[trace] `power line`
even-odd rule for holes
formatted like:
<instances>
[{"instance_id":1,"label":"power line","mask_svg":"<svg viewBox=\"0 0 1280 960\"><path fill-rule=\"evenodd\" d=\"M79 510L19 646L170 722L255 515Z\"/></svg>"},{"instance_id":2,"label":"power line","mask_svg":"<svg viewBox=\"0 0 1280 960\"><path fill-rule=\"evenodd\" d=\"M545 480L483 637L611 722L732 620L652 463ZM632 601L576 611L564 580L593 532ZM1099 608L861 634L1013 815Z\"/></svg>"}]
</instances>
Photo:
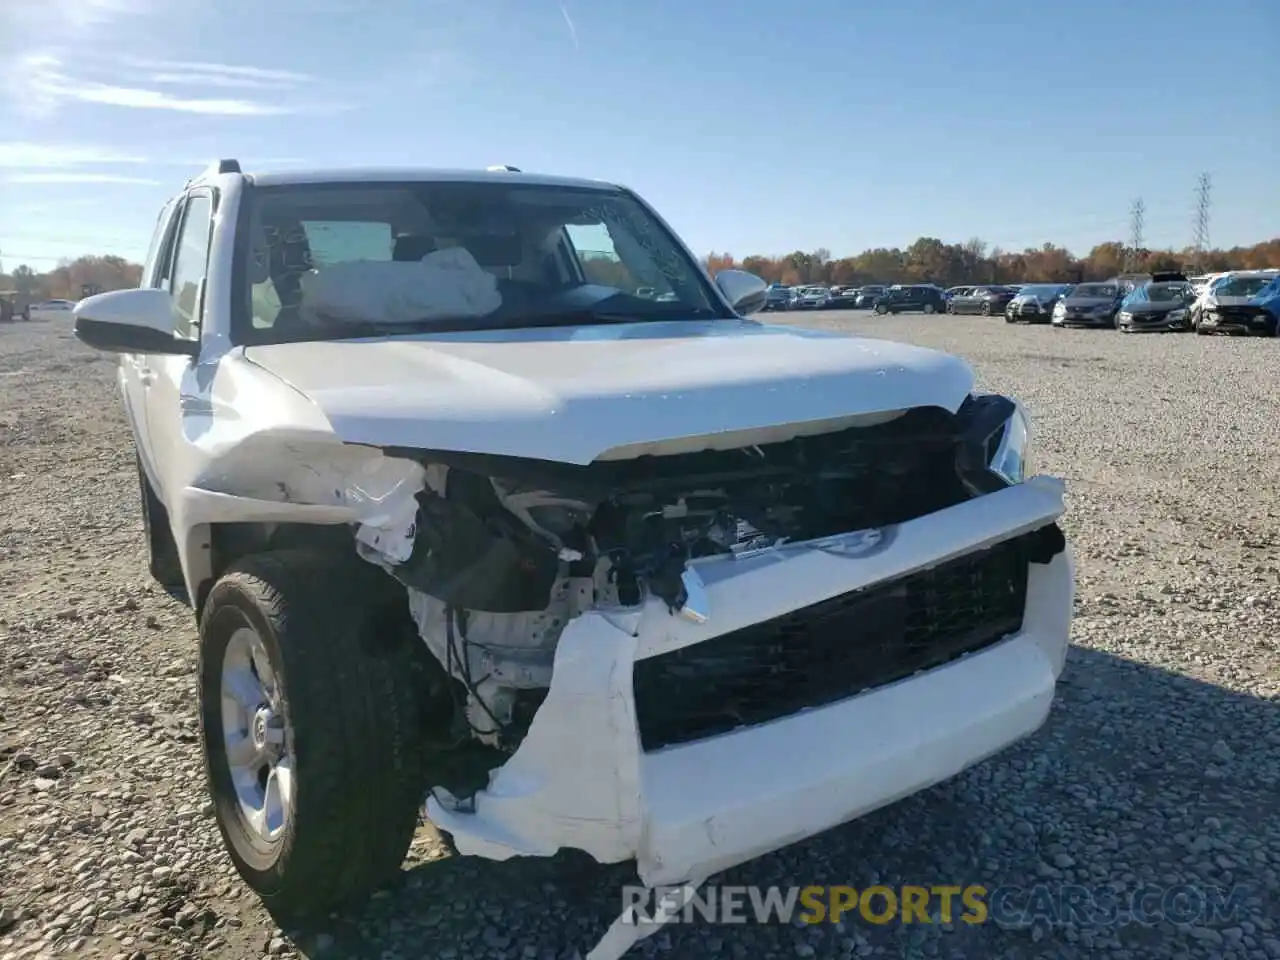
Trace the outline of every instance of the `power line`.
<instances>
[{"instance_id":1,"label":"power line","mask_svg":"<svg viewBox=\"0 0 1280 960\"><path fill-rule=\"evenodd\" d=\"M1209 219L1212 187L1210 174L1206 172L1200 175L1197 182L1196 195L1196 208L1193 239L1193 246L1195 250L1197 269L1201 266L1204 252L1209 248Z\"/></svg>"}]
</instances>

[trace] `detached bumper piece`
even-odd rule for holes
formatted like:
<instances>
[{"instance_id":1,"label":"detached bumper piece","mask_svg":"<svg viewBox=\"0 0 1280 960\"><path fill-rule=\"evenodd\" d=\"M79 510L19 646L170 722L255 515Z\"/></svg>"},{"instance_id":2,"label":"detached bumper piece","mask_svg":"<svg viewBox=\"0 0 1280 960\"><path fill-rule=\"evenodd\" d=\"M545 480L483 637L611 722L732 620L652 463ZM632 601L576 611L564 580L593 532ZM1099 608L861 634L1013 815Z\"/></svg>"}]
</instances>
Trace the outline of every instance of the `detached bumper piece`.
<instances>
[{"instance_id":1,"label":"detached bumper piece","mask_svg":"<svg viewBox=\"0 0 1280 960\"><path fill-rule=\"evenodd\" d=\"M1052 526L926 570L850 593L687 647L635 663L634 689L641 746L647 752L774 720L900 680L984 648L1022 629L1030 561L1046 552L1044 543L1062 535Z\"/></svg>"}]
</instances>

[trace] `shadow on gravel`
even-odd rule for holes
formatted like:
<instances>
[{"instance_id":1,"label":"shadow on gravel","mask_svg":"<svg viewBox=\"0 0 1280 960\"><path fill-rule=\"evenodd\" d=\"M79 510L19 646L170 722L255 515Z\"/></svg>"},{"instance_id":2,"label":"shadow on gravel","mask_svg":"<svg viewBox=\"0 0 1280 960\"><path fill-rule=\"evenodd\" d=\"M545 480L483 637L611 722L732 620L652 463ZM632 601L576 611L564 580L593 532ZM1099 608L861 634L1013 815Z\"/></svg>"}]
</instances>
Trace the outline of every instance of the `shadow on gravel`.
<instances>
[{"instance_id":1,"label":"shadow on gravel","mask_svg":"<svg viewBox=\"0 0 1280 960\"><path fill-rule=\"evenodd\" d=\"M1127 957L1279 956L1280 918L1280 818L1276 759L1280 752L1280 704L1073 646L1050 721L1034 738L944 784L796 846L736 869L712 882L724 884L970 885L1022 889L1022 898L1005 901L1015 909L1038 883L1053 896L1070 886L1100 895L1109 883L1122 899L1147 885L1193 891L1240 889L1235 915L1210 922L1117 923L1079 913L1072 924L1043 902L1035 923L989 922L985 924L872 924L851 912L840 925L716 925L703 922L667 927L636 947L628 957L710 958L888 956L1028 960L1095 957L1100 951ZM621 909L619 887L632 877L629 867L601 867L566 858L500 863L455 857L409 868L400 889L378 897L363 914L294 936L295 948L312 957L560 959L585 954Z\"/></svg>"}]
</instances>

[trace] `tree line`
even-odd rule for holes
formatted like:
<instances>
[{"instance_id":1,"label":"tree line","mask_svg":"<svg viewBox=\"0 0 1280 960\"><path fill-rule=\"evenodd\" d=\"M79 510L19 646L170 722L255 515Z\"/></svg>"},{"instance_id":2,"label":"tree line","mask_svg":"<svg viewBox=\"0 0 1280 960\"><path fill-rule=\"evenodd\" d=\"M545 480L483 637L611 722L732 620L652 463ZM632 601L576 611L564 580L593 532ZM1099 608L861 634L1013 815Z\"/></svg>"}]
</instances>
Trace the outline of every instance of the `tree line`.
<instances>
[{"instance_id":1,"label":"tree line","mask_svg":"<svg viewBox=\"0 0 1280 960\"><path fill-rule=\"evenodd\" d=\"M14 291L19 295L37 300L44 299L58 299L79 300L87 288L99 292L137 287L141 277L142 266L115 255L87 255L71 260L64 260L48 272L37 272L24 263L7 275L0 264L0 292Z\"/></svg>"},{"instance_id":2,"label":"tree line","mask_svg":"<svg viewBox=\"0 0 1280 960\"><path fill-rule=\"evenodd\" d=\"M975 238L963 243L946 243L934 237L921 237L906 248L874 248L853 256L836 259L826 249L775 256L753 255L738 260L730 253L711 252L702 261L711 274L730 268L746 269L768 281L789 284L824 283L836 285L930 282L944 287L972 283L1076 282L1102 280L1127 272L1182 271L1199 273L1280 267L1280 236L1248 247L1206 250L1182 250L1134 249L1113 241L1094 246L1085 257L1076 257L1067 249L1050 243L1018 252L1006 251Z\"/></svg>"},{"instance_id":3,"label":"tree line","mask_svg":"<svg viewBox=\"0 0 1280 960\"><path fill-rule=\"evenodd\" d=\"M906 248L874 248L853 256L835 259L828 250L797 251L781 256L750 255L738 261L731 253L709 253L702 261L712 274L733 267L750 271L769 281L789 284L826 283L838 285L926 282L947 286L970 283L1076 282L1105 279L1124 272L1179 270L1199 272L1280 267L1280 236L1251 246L1200 251L1131 249L1116 241L1099 244L1081 259L1062 247L1048 243L1019 252L1005 251L976 238L956 245L930 237L920 237ZM0 263L0 289L36 298L79 299L87 288L102 291L137 287L142 266L115 255L88 255L62 261L48 272L37 272L24 263L7 275Z\"/></svg>"}]
</instances>

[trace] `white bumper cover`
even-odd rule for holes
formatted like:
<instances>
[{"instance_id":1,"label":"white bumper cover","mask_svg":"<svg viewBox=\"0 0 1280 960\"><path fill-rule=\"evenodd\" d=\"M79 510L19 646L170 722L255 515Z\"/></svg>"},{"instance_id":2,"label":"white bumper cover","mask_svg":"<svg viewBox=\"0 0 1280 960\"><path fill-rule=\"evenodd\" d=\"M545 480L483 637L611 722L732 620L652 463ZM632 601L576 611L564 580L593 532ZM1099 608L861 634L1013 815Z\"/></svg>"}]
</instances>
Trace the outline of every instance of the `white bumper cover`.
<instances>
[{"instance_id":1,"label":"white bumper cover","mask_svg":"<svg viewBox=\"0 0 1280 960\"><path fill-rule=\"evenodd\" d=\"M640 878L649 886L704 880L715 873L813 835L942 781L1035 731L1045 721L1064 660L1073 602L1073 567L1069 548L1047 564L1031 564L1022 631L992 646L920 675L786 718L650 753L641 751L632 686L632 663L969 553L1051 523L1063 513L1062 483L1048 476L1035 479L891 529L874 553L846 556L802 544L746 559L717 558L696 564L706 587L710 617L701 625L670 614L662 603L652 599L637 612L591 612L568 624L557 647L552 685L522 744L466 811L431 796L427 810L435 825L451 833L459 852L500 860L520 855L550 856L562 848L579 848L604 863L636 859Z\"/></svg>"}]
</instances>

